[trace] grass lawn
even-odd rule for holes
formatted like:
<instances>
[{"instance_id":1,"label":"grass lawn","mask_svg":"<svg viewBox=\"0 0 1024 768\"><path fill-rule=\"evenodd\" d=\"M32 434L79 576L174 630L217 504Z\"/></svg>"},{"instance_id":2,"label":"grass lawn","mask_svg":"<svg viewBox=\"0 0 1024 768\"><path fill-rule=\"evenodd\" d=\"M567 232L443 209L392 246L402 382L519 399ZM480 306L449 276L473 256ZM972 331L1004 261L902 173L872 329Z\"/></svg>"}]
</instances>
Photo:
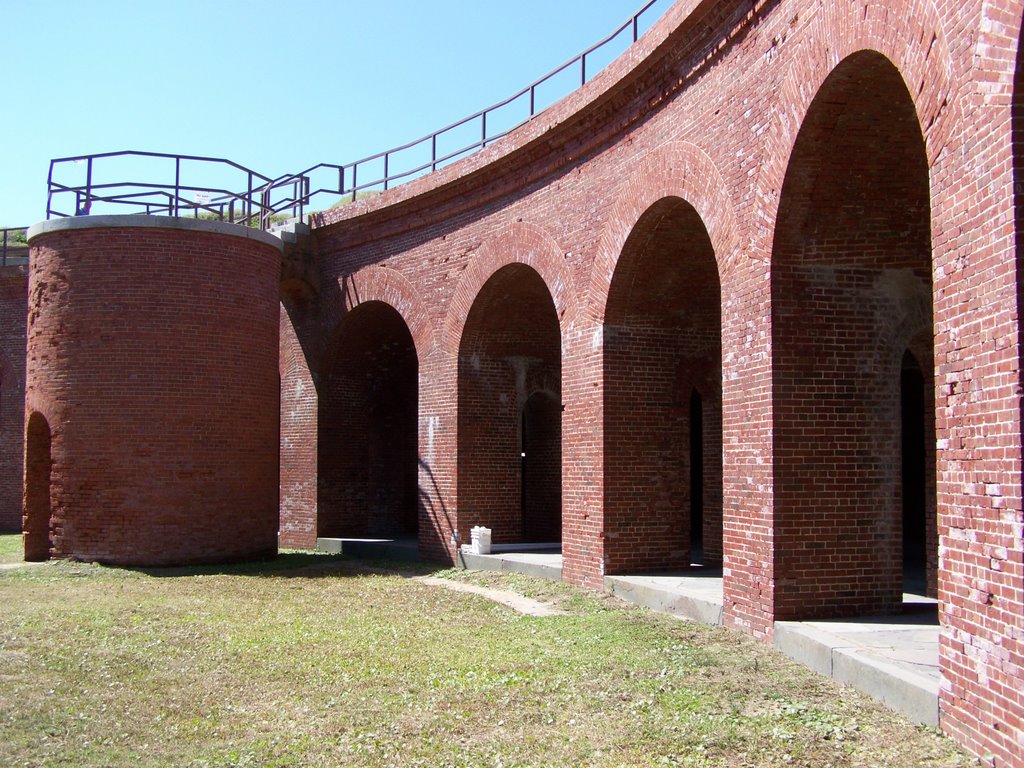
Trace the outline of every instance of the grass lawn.
<instances>
[{"instance_id":1,"label":"grass lawn","mask_svg":"<svg viewBox=\"0 0 1024 768\"><path fill-rule=\"evenodd\" d=\"M0 564L6 564L22 562L24 553L21 534L0 534Z\"/></svg>"},{"instance_id":2,"label":"grass lawn","mask_svg":"<svg viewBox=\"0 0 1024 768\"><path fill-rule=\"evenodd\" d=\"M799 667L765 646L728 631L695 625L630 607L596 593L513 575L439 572L440 576L514 590L559 606L565 616L527 617L477 595L458 593L326 556L288 553L273 564L143 572L64 562L0 571L0 764L14 766L733 766L950 766L975 764L932 729L913 726L869 699ZM0 537L0 554L14 546Z\"/></svg>"}]
</instances>

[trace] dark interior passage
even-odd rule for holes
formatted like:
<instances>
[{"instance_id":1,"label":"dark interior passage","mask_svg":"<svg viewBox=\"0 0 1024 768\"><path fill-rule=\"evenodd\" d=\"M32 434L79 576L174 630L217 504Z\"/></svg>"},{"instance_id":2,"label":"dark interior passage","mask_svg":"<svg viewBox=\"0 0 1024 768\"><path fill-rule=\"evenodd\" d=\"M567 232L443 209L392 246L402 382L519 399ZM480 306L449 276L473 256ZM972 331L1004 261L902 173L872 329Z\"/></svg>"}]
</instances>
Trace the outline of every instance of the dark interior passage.
<instances>
[{"instance_id":1,"label":"dark interior passage","mask_svg":"<svg viewBox=\"0 0 1024 768\"><path fill-rule=\"evenodd\" d=\"M468 315L460 344L458 366L458 521L461 541L468 543L472 526L490 527L494 544L559 542L561 538L561 344L559 321L551 295L539 273L524 264L513 264L501 269L483 285Z\"/></svg>"},{"instance_id":2,"label":"dark interior passage","mask_svg":"<svg viewBox=\"0 0 1024 768\"><path fill-rule=\"evenodd\" d=\"M924 379L920 366L909 352L904 354L901 377L902 484L904 587L924 589L927 539L926 530L926 465L924 401Z\"/></svg>"},{"instance_id":3,"label":"dark interior passage","mask_svg":"<svg viewBox=\"0 0 1024 768\"><path fill-rule=\"evenodd\" d=\"M703 402L698 390L693 389L690 399L690 436L689 447L691 459L690 466L690 515L691 563L703 563L704 519L704 479L706 470L704 460Z\"/></svg>"},{"instance_id":4,"label":"dark interior passage","mask_svg":"<svg viewBox=\"0 0 1024 768\"><path fill-rule=\"evenodd\" d=\"M721 290L716 259L708 233L695 208L679 198L665 198L648 209L634 227L626 243L613 276L606 307L604 332L605 494L606 561L608 574L688 568L696 548L706 564L720 564L722 549L721 369ZM692 398L699 391L697 408Z\"/></svg>"},{"instance_id":5,"label":"dark interior passage","mask_svg":"<svg viewBox=\"0 0 1024 768\"><path fill-rule=\"evenodd\" d=\"M362 537L405 538L417 536L418 510L417 478L418 366L413 339L399 313L385 303L372 301L361 304L347 314L337 329L326 372L321 382L318 451L318 535L322 537Z\"/></svg>"},{"instance_id":6,"label":"dark interior passage","mask_svg":"<svg viewBox=\"0 0 1024 768\"><path fill-rule=\"evenodd\" d=\"M522 409L521 424L522 467L521 476L522 538L527 542L556 542L561 540L561 404L550 392L536 392L528 398Z\"/></svg>"}]
</instances>

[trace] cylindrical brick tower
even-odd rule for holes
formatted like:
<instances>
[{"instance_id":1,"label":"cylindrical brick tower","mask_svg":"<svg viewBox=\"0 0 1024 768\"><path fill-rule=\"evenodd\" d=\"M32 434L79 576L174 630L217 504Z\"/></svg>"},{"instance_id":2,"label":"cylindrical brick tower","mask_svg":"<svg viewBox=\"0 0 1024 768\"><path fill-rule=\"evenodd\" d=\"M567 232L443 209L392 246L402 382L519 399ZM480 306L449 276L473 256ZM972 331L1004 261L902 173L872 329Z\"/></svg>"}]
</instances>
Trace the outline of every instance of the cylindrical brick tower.
<instances>
[{"instance_id":1,"label":"cylindrical brick tower","mask_svg":"<svg viewBox=\"0 0 1024 768\"><path fill-rule=\"evenodd\" d=\"M265 233L225 223L142 216L96 216L48 221L31 228L26 386L25 559L64 557L117 564L151 566L223 562L275 555L278 520L278 367L280 240Z\"/></svg>"}]
</instances>

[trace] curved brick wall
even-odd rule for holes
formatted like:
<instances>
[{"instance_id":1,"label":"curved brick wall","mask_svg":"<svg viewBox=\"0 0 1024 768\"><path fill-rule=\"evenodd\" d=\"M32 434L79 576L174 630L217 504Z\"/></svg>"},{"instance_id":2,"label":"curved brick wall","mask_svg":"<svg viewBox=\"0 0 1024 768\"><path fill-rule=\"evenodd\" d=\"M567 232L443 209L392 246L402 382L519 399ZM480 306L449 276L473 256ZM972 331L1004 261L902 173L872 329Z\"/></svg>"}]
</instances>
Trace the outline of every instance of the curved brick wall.
<instances>
[{"instance_id":1,"label":"curved brick wall","mask_svg":"<svg viewBox=\"0 0 1024 768\"><path fill-rule=\"evenodd\" d=\"M32 517L49 503L51 555L121 564L160 565L224 561L270 556L276 553L278 494L278 363L280 250L268 235L222 224L123 217L92 217L51 222L32 228L26 387L26 421L31 423L26 450L26 555L39 557L43 523ZM46 428L50 433L50 466L45 457Z\"/></svg>"},{"instance_id":2,"label":"curved brick wall","mask_svg":"<svg viewBox=\"0 0 1024 768\"><path fill-rule=\"evenodd\" d=\"M315 215L311 236L321 284L351 287L355 276L383 267L414 286L423 300L414 317L440 343L420 360L420 493L430 524L419 527L421 552L453 554L452 532L516 503L517 483L468 471L482 456L458 449L487 416L460 407L462 375L485 354L459 354L480 328L515 330L518 302L475 305L483 285L501 266L516 261L533 266L554 302L560 334L562 574L567 580L600 588L605 573L685 565L688 501L696 497L693 468L702 459L705 554L723 562L724 623L768 641L776 620L899 611L904 582L919 580L940 599L941 727L994 765L1024 766L1024 546L1021 331L1023 142L1022 0L864 0L860 2L678 0L640 41L586 85L481 152L406 185ZM702 456L694 452L690 398L692 389L703 395ZM495 457L516 449L516 434L491 429L484 434ZM920 372L919 383L903 387L908 354ZM905 556L902 538L917 546L917 561ZM628 275L634 257L644 262L635 280Z\"/></svg>"},{"instance_id":3,"label":"curved brick wall","mask_svg":"<svg viewBox=\"0 0 1024 768\"><path fill-rule=\"evenodd\" d=\"M478 153L400 187L315 215L310 236L295 241L303 290L283 286L282 540L310 546L325 513L321 434L329 344L357 345L366 328L341 319L365 302L382 301L399 314L416 346L419 545L422 556L452 560L459 532L486 518L510 541L521 488L513 459L523 435L510 415L548 417L541 442L542 507L560 505L564 579L599 588L609 572L683 565L701 492L705 557L723 565L724 623L768 641L776 620L899 610L906 563L900 538L926 545L918 573L939 598L941 727L992 765L1024 766L1024 551L1022 374L1024 99L1021 34L1024 0L865 0L861 2L678 0L640 41L582 88ZM197 428L173 431L212 402L246 403L277 385L242 377L231 334L255 338L252 315L229 310L261 270L212 260L182 284L176 271L147 272L170 252L192 259L222 235L181 232L162 245L112 227L100 235L36 235L39 258L53 268L33 285L30 375L26 499L48 518L52 497L58 554L81 541L156 555L165 511L192 554L213 557L210 544L262 530L265 508L213 510L214 490L253 488L266 437L251 420L224 418L227 427L213 438ZM163 342L183 335L138 308L193 296L223 314L203 318L202 362L143 343L119 362L99 362L122 333L150 327ZM155 446L123 434L116 398L142 408L177 450L157 459ZM185 363L203 374L179 403L159 388ZM200 513L182 513L175 486L212 488ZM387 356L362 355L368 376L387 374ZM140 242L158 258L128 268ZM537 390L550 402L515 410ZM700 430L691 397L702 395ZM506 375L512 357L521 378Z\"/></svg>"},{"instance_id":4,"label":"curved brick wall","mask_svg":"<svg viewBox=\"0 0 1024 768\"><path fill-rule=\"evenodd\" d=\"M27 266L5 266L0 268L0 531L19 531L22 523L22 499L24 408L25 343Z\"/></svg>"}]
</instances>

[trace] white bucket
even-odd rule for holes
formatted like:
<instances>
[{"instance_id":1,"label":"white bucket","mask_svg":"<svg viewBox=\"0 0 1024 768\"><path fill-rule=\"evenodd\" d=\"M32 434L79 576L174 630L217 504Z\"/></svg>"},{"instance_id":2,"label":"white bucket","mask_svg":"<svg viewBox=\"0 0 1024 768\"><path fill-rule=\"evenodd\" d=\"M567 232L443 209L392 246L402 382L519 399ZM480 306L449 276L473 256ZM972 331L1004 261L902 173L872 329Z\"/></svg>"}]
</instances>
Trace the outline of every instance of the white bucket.
<instances>
[{"instance_id":1,"label":"white bucket","mask_svg":"<svg viewBox=\"0 0 1024 768\"><path fill-rule=\"evenodd\" d=\"M478 554L491 554L491 529L478 526L471 529L471 548L473 553Z\"/></svg>"}]
</instances>

